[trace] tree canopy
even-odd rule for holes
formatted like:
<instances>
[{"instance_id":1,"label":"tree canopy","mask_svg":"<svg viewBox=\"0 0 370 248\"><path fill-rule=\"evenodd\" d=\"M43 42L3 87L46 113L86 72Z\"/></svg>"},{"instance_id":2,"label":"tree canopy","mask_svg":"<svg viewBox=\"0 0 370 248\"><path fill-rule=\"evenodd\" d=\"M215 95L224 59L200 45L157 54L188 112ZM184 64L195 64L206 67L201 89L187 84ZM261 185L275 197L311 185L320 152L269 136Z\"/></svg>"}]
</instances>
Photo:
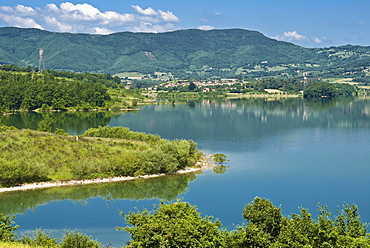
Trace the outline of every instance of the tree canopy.
<instances>
[{"instance_id":1,"label":"tree canopy","mask_svg":"<svg viewBox=\"0 0 370 248\"><path fill-rule=\"evenodd\" d=\"M366 224L361 221L357 206L344 204L343 209L337 210L337 215L333 217L325 205L318 205L318 220L313 219L307 209L301 208L299 214L293 214L289 216L283 216L281 207L276 207L267 199L257 197L250 203L246 204L242 214L247 223L239 226L236 230L228 231L220 229L221 223L211 217L202 217L201 213L197 211L196 207L181 201L166 204L162 202L159 206L155 206L153 211L143 210L121 215L130 226L123 227L118 229L130 233L132 238L127 247L226 247L230 248L237 247L289 248L330 247L342 248L347 247L370 247L370 239L367 233Z\"/></svg>"}]
</instances>

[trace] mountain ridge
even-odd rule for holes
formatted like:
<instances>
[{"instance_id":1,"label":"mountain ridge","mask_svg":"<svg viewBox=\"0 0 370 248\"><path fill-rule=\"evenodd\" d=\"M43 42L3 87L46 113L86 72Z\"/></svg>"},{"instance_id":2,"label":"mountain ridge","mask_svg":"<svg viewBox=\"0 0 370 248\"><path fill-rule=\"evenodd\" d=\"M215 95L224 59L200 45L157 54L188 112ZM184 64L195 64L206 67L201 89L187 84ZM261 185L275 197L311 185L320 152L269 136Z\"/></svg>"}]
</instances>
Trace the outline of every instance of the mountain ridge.
<instances>
[{"instance_id":1,"label":"mountain ridge","mask_svg":"<svg viewBox=\"0 0 370 248\"><path fill-rule=\"evenodd\" d=\"M217 29L211 30L187 29L161 33L143 33L121 32L103 35L77 33L61 33L31 28L1 27L0 32L0 64L14 64L34 67L38 66L38 49L43 48L45 52L44 60L47 69L83 72L92 72L116 74L123 72L139 72L145 74L153 74L157 72L172 73L180 77L189 77L202 74L212 76L247 74L265 66L284 68L278 73L287 69L306 67L325 67L355 60L367 58L370 53L370 47L354 46L349 45L340 47L320 48L307 48L287 42L277 40L267 37L260 32L243 29ZM361 50L359 58L353 55L341 57L334 56L338 50Z\"/></svg>"}]
</instances>

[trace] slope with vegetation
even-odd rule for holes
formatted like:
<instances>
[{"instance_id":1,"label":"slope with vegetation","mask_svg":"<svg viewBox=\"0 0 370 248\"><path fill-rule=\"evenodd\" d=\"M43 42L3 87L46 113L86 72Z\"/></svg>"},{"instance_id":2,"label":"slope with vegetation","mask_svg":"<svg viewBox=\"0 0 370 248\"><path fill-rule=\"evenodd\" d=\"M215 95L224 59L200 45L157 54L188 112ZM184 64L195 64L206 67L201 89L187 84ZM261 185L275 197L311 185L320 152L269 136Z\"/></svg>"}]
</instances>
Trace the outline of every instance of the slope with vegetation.
<instances>
[{"instance_id":1,"label":"slope with vegetation","mask_svg":"<svg viewBox=\"0 0 370 248\"><path fill-rule=\"evenodd\" d=\"M113 77L108 74L84 73L64 72L49 70L38 73L27 68L14 65L2 65L0 68L0 113L7 113L16 110L80 110L103 109L121 109L136 108L139 102L144 102L145 98L141 93L139 89L126 90L118 77Z\"/></svg>"},{"instance_id":2,"label":"slope with vegetation","mask_svg":"<svg viewBox=\"0 0 370 248\"><path fill-rule=\"evenodd\" d=\"M65 135L63 130L57 129L57 134L26 130L20 130L2 125L0 125L0 186L13 186L28 183L46 181L116 177L172 173L190 167L194 167L203 154L196 147L196 143L190 140L176 140L170 141L163 139L156 135L134 132L122 127L105 127L88 129L81 137Z\"/></svg>"},{"instance_id":3,"label":"slope with vegetation","mask_svg":"<svg viewBox=\"0 0 370 248\"><path fill-rule=\"evenodd\" d=\"M303 47L269 38L259 32L240 29L212 30L204 31L195 29L191 30L181 30L163 33L136 33L126 32L103 35L60 33L51 32L35 29L23 29L3 26L0 30L0 64L15 64L26 67L38 67L38 49L42 47L45 52L45 64L48 69L67 71L108 73L115 74L126 72L136 72L149 75L155 78L162 74L173 75L178 78L245 77L261 77L281 75L302 76L302 72L307 71L313 77L343 76L347 77L368 78L370 47L348 46L312 49Z\"/></svg>"}]
</instances>

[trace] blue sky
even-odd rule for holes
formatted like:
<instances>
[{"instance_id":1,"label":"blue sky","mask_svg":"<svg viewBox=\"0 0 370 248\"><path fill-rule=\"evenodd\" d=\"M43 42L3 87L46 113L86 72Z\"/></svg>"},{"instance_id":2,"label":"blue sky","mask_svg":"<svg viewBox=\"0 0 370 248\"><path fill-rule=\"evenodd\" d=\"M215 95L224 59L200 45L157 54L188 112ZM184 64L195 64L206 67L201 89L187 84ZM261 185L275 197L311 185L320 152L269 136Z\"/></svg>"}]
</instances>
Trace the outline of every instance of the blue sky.
<instances>
[{"instance_id":1,"label":"blue sky","mask_svg":"<svg viewBox=\"0 0 370 248\"><path fill-rule=\"evenodd\" d=\"M107 34L115 32L129 31L136 32L161 32L194 28L207 30L214 29L240 28L259 31L269 37L294 43L306 47L324 47L344 45L348 44L370 46L370 0L279 0L228 0L190 0L186 1L172 0L99 0L73 1L39 0L0 0L0 26L31 27L60 32Z\"/></svg>"}]
</instances>

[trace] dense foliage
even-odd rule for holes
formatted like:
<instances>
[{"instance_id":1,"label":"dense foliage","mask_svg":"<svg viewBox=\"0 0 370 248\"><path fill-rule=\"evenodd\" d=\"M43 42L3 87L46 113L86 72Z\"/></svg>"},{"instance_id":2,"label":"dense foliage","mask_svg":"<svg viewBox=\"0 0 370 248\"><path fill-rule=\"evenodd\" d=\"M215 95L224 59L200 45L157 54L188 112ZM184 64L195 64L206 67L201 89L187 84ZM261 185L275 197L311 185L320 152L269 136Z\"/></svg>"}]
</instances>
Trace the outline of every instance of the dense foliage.
<instances>
[{"instance_id":1,"label":"dense foliage","mask_svg":"<svg viewBox=\"0 0 370 248\"><path fill-rule=\"evenodd\" d=\"M0 213L0 241L15 241L17 236L15 236L17 235L13 232L18 229L19 226L15 225L13 219L16 217L14 216L10 216Z\"/></svg>"},{"instance_id":2,"label":"dense foliage","mask_svg":"<svg viewBox=\"0 0 370 248\"><path fill-rule=\"evenodd\" d=\"M367 233L366 224L361 221L357 206L352 206L345 204L343 209L338 211L336 216L332 217L326 206L319 205L318 220L313 219L307 209L301 208L300 213L287 216L282 216L282 209L274 206L269 200L256 197L253 202L246 205L243 211L243 218L248 222L240 226L235 230L229 232L216 228L221 226L219 221L213 221L213 217L202 217L195 207L181 201L167 204L162 203L152 211L144 210L130 213L126 215L121 213L129 226L119 229L130 233L132 238L127 247L239 247L294 248L325 247L370 247L370 239Z\"/></svg>"},{"instance_id":3,"label":"dense foliage","mask_svg":"<svg viewBox=\"0 0 370 248\"><path fill-rule=\"evenodd\" d=\"M99 83L111 88L117 88L120 86L121 80L119 77L115 76L112 77L110 74L86 73L88 72L83 73L79 73L62 71L47 70L46 72L54 76L54 77L69 78L79 81L93 83Z\"/></svg>"},{"instance_id":4,"label":"dense foliage","mask_svg":"<svg viewBox=\"0 0 370 248\"><path fill-rule=\"evenodd\" d=\"M157 142L161 140L160 135L148 134L142 132L138 132L130 131L130 129L125 127L113 127L105 126L103 127L95 128L91 128L85 131L83 135L83 136L90 137L98 137L107 138L124 139L135 140L151 142Z\"/></svg>"},{"instance_id":5,"label":"dense foliage","mask_svg":"<svg viewBox=\"0 0 370 248\"><path fill-rule=\"evenodd\" d=\"M364 70L369 67L369 47L349 46L311 49L302 47L286 42L279 41L269 38L258 32L240 29L214 30L204 31L195 29L161 33L136 33L126 32L103 35L75 34L50 32L36 29L22 29L3 26L0 30L0 64L16 64L25 68L38 66L38 48L44 47L44 59L46 68L61 71L89 72L117 74L123 72L138 72L156 77L156 73L171 73L178 78L188 78L203 79L215 77L246 77L250 78L274 76L285 74L293 76L302 76L302 72L309 71L314 77L343 76L347 77L351 76L360 77L366 76Z\"/></svg>"},{"instance_id":6,"label":"dense foliage","mask_svg":"<svg viewBox=\"0 0 370 248\"><path fill-rule=\"evenodd\" d=\"M126 214L120 211L120 215L125 219L127 226L116 229L127 232L132 236L126 247L223 247L227 248L246 247L277 248L338 248L359 247L363 248L370 247L370 238L366 228L366 223L362 222L356 205L344 204L343 209L338 209L334 217L325 205L318 204L318 216L315 220L306 208L301 208L299 214L294 213L289 216L283 216L281 207L276 207L267 199L257 197L250 203L246 204L242 214L246 222L230 232L221 228L221 222L209 216L205 216L189 203L178 200L177 202L167 203L162 202L151 211L144 209ZM0 241L11 241L26 244L33 246L48 247L82 248L101 247L99 242L91 237L77 231L66 231L60 244L53 236L39 229L32 233L27 233L19 239L14 232L19 226L14 225L13 220L14 216L0 215Z\"/></svg>"},{"instance_id":7,"label":"dense foliage","mask_svg":"<svg viewBox=\"0 0 370 248\"><path fill-rule=\"evenodd\" d=\"M259 84L265 89L279 89L277 90L296 92L303 90L303 81L299 78L283 78L269 77L269 78L258 81Z\"/></svg>"},{"instance_id":8,"label":"dense foliage","mask_svg":"<svg viewBox=\"0 0 370 248\"><path fill-rule=\"evenodd\" d=\"M99 83L81 82L81 81L61 79L55 77L49 73L39 74L34 72L24 73L0 72L0 112L3 112L20 109L27 110L33 110L39 108L60 110L72 107L83 109L88 109L98 107L104 107L106 101L110 99L106 87Z\"/></svg>"},{"instance_id":9,"label":"dense foliage","mask_svg":"<svg viewBox=\"0 0 370 248\"><path fill-rule=\"evenodd\" d=\"M196 147L196 143L190 140L178 140L170 141L162 139L156 135L132 132L125 128L120 127L116 128L103 127L86 131L84 135L80 137L62 135L46 133L28 130L10 130L0 132L0 186L11 186L25 183L52 180L61 180L121 176L136 176L163 173L172 173L190 166L194 166L202 154ZM111 139L96 138L100 134ZM95 138L86 137L90 135Z\"/></svg>"},{"instance_id":10,"label":"dense foliage","mask_svg":"<svg viewBox=\"0 0 370 248\"><path fill-rule=\"evenodd\" d=\"M66 248L100 248L101 246L100 242L96 241L92 237L77 231L66 230L64 234L61 243L49 233L44 232L40 229L30 233L26 233L19 239L17 239L17 235L13 232L20 227L18 226L13 226L13 220L14 216L7 216L0 214L0 247L4 247L2 245L6 245L5 247L44 247L51 248L55 247Z\"/></svg>"},{"instance_id":11,"label":"dense foliage","mask_svg":"<svg viewBox=\"0 0 370 248\"><path fill-rule=\"evenodd\" d=\"M225 238L219 228L221 225L219 221L213 221L212 217L202 218L201 213L197 211L196 207L184 202L179 201L172 204L164 204L163 202L158 206L152 212L145 209L143 211L131 212L126 216L122 211L121 214L125 219L127 224L132 225L127 227L117 228L131 234L132 240L127 247L223 247Z\"/></svg>"},{"instance_id":12,"label":"dense foliage","mask_svg":"<svg viewBox=\"0 0 370 248\"><path fill-rule=\"evenodd\" d=\"M355 87L351 85L347 84L334 84L322 82L316 82L308 85L303 94L304 98L319 98L324 97L333 98L339 96L352 96L356 91Z\"/></svg>"}]
</instances>

